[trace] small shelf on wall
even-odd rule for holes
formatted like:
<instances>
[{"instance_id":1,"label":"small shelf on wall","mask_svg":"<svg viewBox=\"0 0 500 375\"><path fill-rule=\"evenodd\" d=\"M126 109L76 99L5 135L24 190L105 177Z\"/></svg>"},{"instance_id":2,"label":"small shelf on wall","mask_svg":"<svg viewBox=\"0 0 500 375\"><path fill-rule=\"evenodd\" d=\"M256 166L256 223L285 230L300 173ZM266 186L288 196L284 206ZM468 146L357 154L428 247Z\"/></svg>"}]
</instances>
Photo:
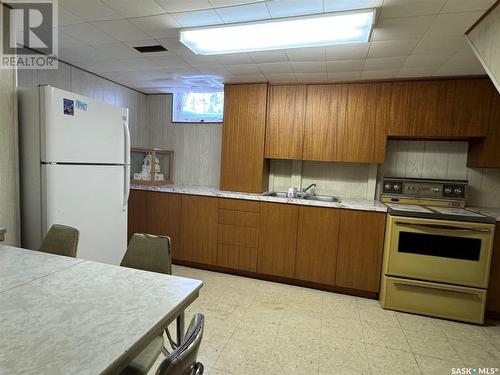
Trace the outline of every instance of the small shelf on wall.
<instances>
[{"instance_id":1,"label":"small shelf on wall","mask_svg":"<svg viewBox=\"0 0 500 375\"><path fill-rule=\"evenodd\" d=\"M174 152L167 150L154 148L150 149L144 148L131 148L131 181L133 184L154 185L164 185L173 184L173 160Z\"/></svg>"}]
</instances>

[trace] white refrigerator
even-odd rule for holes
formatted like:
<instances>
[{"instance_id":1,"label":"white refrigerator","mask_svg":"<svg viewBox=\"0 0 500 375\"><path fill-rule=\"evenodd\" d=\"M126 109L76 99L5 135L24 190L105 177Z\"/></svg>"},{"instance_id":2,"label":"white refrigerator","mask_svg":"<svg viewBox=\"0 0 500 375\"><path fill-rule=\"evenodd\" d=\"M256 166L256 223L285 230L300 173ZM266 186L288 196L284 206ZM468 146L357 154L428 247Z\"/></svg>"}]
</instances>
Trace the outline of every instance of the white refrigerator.
<instances>
[{"instance_id":1,"label":"white refrigerator","mask_svg":"<svg viewBox=\"0 0 500 375\"><path fill-rule=\"evenodd\" d=\"M21 222L22 246L29 249L38 249L47 231L54 224L68 225L77 228L80 232L77 257L111 264L119 264L127 247L127 204L130 187L130 136L128 124L128 109L107 104L46 85L31 89L19 89L18 99L21 185Z\"/></svg>"}]
</instances>

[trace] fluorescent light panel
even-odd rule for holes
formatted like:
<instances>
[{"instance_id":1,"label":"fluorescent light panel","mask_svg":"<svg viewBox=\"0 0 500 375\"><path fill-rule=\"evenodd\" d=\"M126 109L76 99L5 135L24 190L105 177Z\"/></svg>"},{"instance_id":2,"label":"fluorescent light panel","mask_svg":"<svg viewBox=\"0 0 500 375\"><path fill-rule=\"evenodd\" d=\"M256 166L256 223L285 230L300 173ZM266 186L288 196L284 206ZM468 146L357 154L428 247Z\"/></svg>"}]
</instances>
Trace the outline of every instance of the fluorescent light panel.
<instances>
[{"instance_id":1,"label":"fluorescent light panel","mask_svg":"<svg viewBox=\"0 0 500 375\"><path fill-rule=\"evenodd\" d=\"M180 41L196 54L203 55L211 55L280 49L285 49L355 43L368 41L373 26L375 13L374 8L351 12L338 12L313 16L271 20L267 21L185 29L180 31Z\"/></svg>"}]
</instances>

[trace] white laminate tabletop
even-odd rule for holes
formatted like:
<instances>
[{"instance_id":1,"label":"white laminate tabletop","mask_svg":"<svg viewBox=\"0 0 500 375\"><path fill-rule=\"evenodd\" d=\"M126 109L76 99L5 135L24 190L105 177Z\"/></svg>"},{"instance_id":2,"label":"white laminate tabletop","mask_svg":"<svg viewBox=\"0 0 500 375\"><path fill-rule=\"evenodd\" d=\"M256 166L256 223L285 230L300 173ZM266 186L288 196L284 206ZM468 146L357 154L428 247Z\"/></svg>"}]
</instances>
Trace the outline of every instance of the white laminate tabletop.
<instances>
[{"instance_id":1,"label":"white laminate tabletop","mask_svg":"<svg viewBox=\"0 0 500 375\"><path fill-rule=\"evenodd\" d=\"M202 285L201 281L81 260L44 254L40 258L37 252L0 246L0 264L10 263L9 271L12 275L16 268L15 264L20 260L18 271L23 274L23 261L32 267L37 260L41 267L48 263L44 271L35 276L32 271L30 281L20 278L18 286L13 286L15 277L6 278L11 286L0 291L0 374L92 374L109 373L130 356L147 345L147 339L153 337L179 314L191 302L196 298ZM57 263L53 257L62 259ZM0 285L4 281L0 274ZM52 272L47 272L52 266Z\"/></svg>"}]
</instances>

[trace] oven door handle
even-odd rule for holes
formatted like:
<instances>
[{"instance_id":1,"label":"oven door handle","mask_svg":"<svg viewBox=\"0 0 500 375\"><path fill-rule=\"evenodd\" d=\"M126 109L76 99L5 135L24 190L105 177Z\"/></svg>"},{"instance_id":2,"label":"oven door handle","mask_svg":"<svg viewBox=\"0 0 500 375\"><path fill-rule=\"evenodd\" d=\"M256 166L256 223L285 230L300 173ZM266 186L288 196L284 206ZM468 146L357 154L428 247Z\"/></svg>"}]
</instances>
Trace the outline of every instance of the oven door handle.
<instances>
[{"instance_id":1,"label":"oven door handle","mask_svg":"<svg viewBox=\"0 0 500 375\"><path fill-rule=\"evenodd\" d=\"M471 232L490 233L491 229L486 228L464 227L457 227L449 225L432 224L410 223L400 221L396 221L395 224L399 226L403 226L417 228L424 228L442 230L447 230L461 232Z\"/></svg>"},{"instance_id":2,"label":"oven door handle","mask_svg":"<svg viewBox=\"0 0 500 375\"><path fill-rule=\"evenodd\" d=\"M432 285L416 284L408 282L408 283L401 281L395 281L394 284L406 287L414 287L416 288L427 289L445 291L458 294L469 295L478 295L482 294L480 292L464 290L458 290L454 288L448 287L444 285L434 286Z\"/></svg>"}]
</instances>

